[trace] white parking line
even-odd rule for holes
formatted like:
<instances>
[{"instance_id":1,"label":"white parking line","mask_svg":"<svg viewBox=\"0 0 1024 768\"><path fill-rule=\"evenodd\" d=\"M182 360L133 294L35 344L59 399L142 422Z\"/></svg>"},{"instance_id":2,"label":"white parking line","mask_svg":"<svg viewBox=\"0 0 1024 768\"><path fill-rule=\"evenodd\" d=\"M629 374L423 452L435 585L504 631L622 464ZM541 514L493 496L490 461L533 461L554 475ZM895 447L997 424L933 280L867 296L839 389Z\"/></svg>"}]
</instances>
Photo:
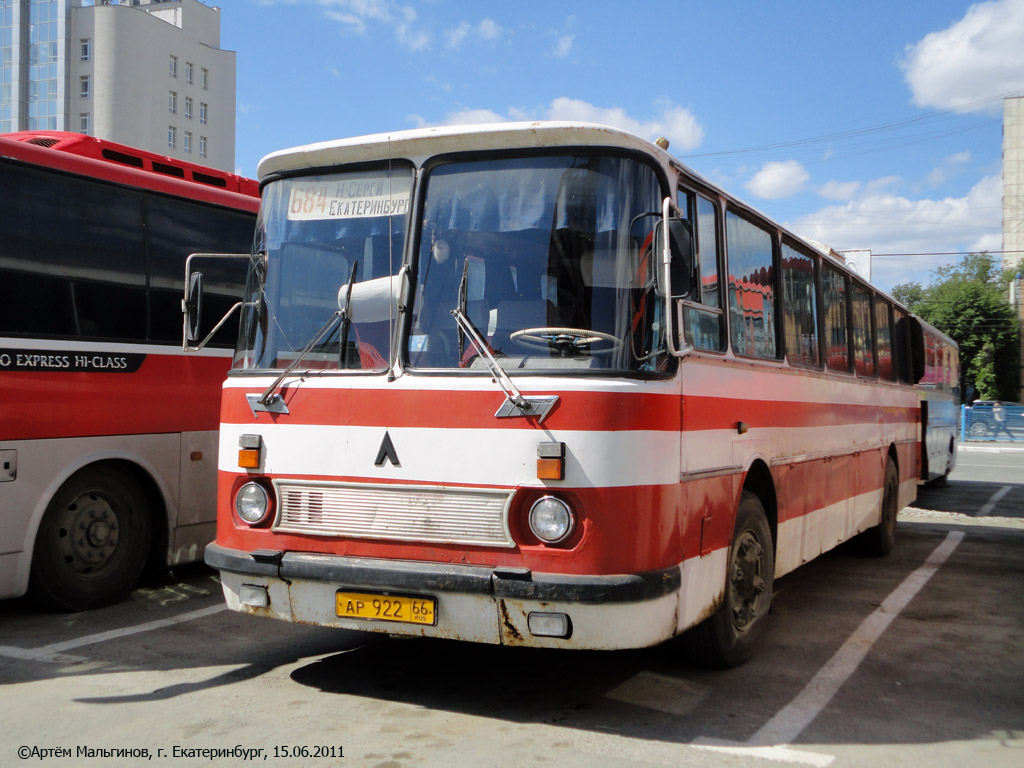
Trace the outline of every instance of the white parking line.
<instances>
[{"instance_id":1,"label":"white parking line","mask_svg":"<svg viewBox=\"0 0 1024 768\"><path fill-rule=\"evenodd\" d=\"M832 762L833 756L792 750L788 747L821 712L856 669L882 634L944 563L964 538L964 532L956 531L950 533L921 566L907 577L857 629L796 697L765 724L743 745L727 745L710 740L696 740L694 747L775 760L791 760L824 767Z\"/></svg>"},{"instance_id":2,"label":"white parking line","mask_svg":"<svg viewBox=\"0 0 1024 768\"><path fill-rule=\"evenodd\" d=\"M140 633L163 628L212 615L226 609L226 604L220 603L216 605L182 614L169 618L156 620L133 626L93 634L70 640L35 648L22 648L10 646L0 646L0 655L12 658L61 663L71 663L85 661L83 657L65 654L66 651Z\"/></svg>"},{"instance_id":3,"label":"white parking line","mask_svg":"<svg viewBox=\"0 0 1024 768\"><path fill-rule=\"evenodd\" d=\"M983 517L989 515L997 504L1014 486L1007 485L1002 487L992 495L988 501L980 508L976 516L979 517Z\"/></svg>"}]
</instances>

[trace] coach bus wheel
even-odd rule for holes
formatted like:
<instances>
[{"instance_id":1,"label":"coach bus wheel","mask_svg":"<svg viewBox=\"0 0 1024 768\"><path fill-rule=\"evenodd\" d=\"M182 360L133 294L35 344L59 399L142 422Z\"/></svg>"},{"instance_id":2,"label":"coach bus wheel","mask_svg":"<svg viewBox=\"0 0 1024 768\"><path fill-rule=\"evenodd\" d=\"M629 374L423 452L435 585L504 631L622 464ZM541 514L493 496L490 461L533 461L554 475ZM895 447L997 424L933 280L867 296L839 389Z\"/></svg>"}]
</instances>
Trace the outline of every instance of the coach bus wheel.
<instances>
[{"instance_id":1,"label":"coach bus wheel","mask_svg":"<svg viewBox=\"0 0 1024 768\"><path fill-rule=\"evenodd\" d=\"M137 481L128 475L108 467L82 469L68 479L53 498L44 514L35 542L29 587L35 596L55 608L74 611L89 609L116 602L129 593L142 571L149 551L151 533L145 494Z\"/></svg>"},{"instance_id":2,"label":"coach bus wheel","mask_svg":"<svg viewBox=\"0 0 1024 768\"><path fill-rule=\"evenodd\" d=\"M898 496L899 482L897 469L893 461L890 457L887 461L881 506L880 523L876 526L857 536L857 542L865 555L881 557L887 556L894 548L896 533L896 521L898 513Z\"/></svg>"},{"instance_id":3,"label":"coach bus wheel","mask_svg":"<svg viewBox=\"0 0 1024 768\"><path fill-rule=\"evenodd\" d=\"M741 497L729 556L723 606L709 618L685 634L684 638L688 652L702 662L717 667L735 667L749 659L753 655L763 636L772 598L774 571L774 547L766 515L761 501L752 493L744 491Z\"/></svg>"}]
</instances>

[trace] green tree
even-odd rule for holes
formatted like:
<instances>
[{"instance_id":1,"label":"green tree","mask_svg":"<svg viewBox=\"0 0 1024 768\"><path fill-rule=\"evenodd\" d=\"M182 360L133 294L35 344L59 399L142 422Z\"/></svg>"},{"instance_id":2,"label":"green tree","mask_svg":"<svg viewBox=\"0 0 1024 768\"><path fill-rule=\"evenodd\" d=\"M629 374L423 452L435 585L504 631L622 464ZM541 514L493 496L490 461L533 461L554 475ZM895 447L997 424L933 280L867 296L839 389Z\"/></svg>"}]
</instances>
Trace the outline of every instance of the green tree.
<instances>
[{"instance_id":1,"label":"green tree","mask_svg":"<svg viewBox=\"0 0 1024 768\"><path fill-rule=\"evenodd\" d=\"M958 264L940 267L933 271L931 283L926 288L915 282L898 285L892 291L892 295L907 306L917 315L955 340L960 348L961 391L966 393L966 385L974 385L979 398L1019 401L1020 338L1018 317L1008 300L1008 285L1017 270L1001 270L998 263L986 253L966 255Z\"/></svg>"}]
</instances>

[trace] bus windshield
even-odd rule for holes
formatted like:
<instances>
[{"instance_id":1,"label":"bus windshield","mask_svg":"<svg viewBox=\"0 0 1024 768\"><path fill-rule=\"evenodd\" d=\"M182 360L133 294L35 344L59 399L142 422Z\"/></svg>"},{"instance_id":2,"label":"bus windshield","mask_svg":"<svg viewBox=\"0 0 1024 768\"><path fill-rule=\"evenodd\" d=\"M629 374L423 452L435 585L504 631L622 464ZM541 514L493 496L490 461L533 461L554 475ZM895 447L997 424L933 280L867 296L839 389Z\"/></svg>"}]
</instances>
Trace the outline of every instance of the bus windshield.
<instances>
[{"instance_id":1,"label":"bus windshield","mask_svg":"<svg viewBox=\"0 0 1024 768\"><path fill-rule=\"evenodd\" d=\"M485 357L452 312L466 318L506 372L614 370L653 373L668 368L663 303L655 297L651 236L660 208L660 188L655 170L637 160L605 155L556 156L445 163L426 174L424 210L417 257L412 327L406 342L405 357L411 368L488 370Z\"/></svg>"},{"instance_id":2,"label":"bus windshield","mask_svg":"<svg viewBox=\"0 0 1024 768\"><path fill-rule=\"evenodd\" d=\"M412 170L404 168L326 174L281 180L268 184L264 191L253 256L250 265L235 369L282 369L299 362L303 370L335 370L382 371L389 365L391 332L396 309L392 296L400 281L393 279L401 265L412 187Z\"/></svg>"}]
</instances>

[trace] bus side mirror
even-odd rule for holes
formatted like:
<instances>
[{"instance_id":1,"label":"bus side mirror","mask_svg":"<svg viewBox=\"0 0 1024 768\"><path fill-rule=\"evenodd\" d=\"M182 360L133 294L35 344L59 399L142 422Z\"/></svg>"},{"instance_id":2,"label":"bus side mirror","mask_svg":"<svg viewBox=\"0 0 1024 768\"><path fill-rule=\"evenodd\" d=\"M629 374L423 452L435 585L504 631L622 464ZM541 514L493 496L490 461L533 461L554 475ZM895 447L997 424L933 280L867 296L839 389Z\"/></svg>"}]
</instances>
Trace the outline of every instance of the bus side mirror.
<instances>
[{"instance_id":1,"label":"bus side mirror","mask_svg":"<svg viewBox=\"0 0 1024 768\"><path fill-rule=\"evenodd\" d=\"M676 299L688 298L694 289L695 282L693 252L693 237L689 222L680 218L669 218L668 223L668 241L670 252L670 268L669 272L670 286L665 286L664 249L665 226L662 220L655 225L654 246L658 267L655 271L657 292L661 295Z\"/></svg>"},{"instance_id":2,"label":"bus side mirror","mask_svg":"<svg viewBox=\"0 0 1024 768\"><path fill-rule=\"evenodd\" d=\"M186 297L182 300L182 309L184 316L184 326L186 347L198 341L200 336L203 286L203 273L197 271L190 274Z\"/></svg>"}]
</instances>

